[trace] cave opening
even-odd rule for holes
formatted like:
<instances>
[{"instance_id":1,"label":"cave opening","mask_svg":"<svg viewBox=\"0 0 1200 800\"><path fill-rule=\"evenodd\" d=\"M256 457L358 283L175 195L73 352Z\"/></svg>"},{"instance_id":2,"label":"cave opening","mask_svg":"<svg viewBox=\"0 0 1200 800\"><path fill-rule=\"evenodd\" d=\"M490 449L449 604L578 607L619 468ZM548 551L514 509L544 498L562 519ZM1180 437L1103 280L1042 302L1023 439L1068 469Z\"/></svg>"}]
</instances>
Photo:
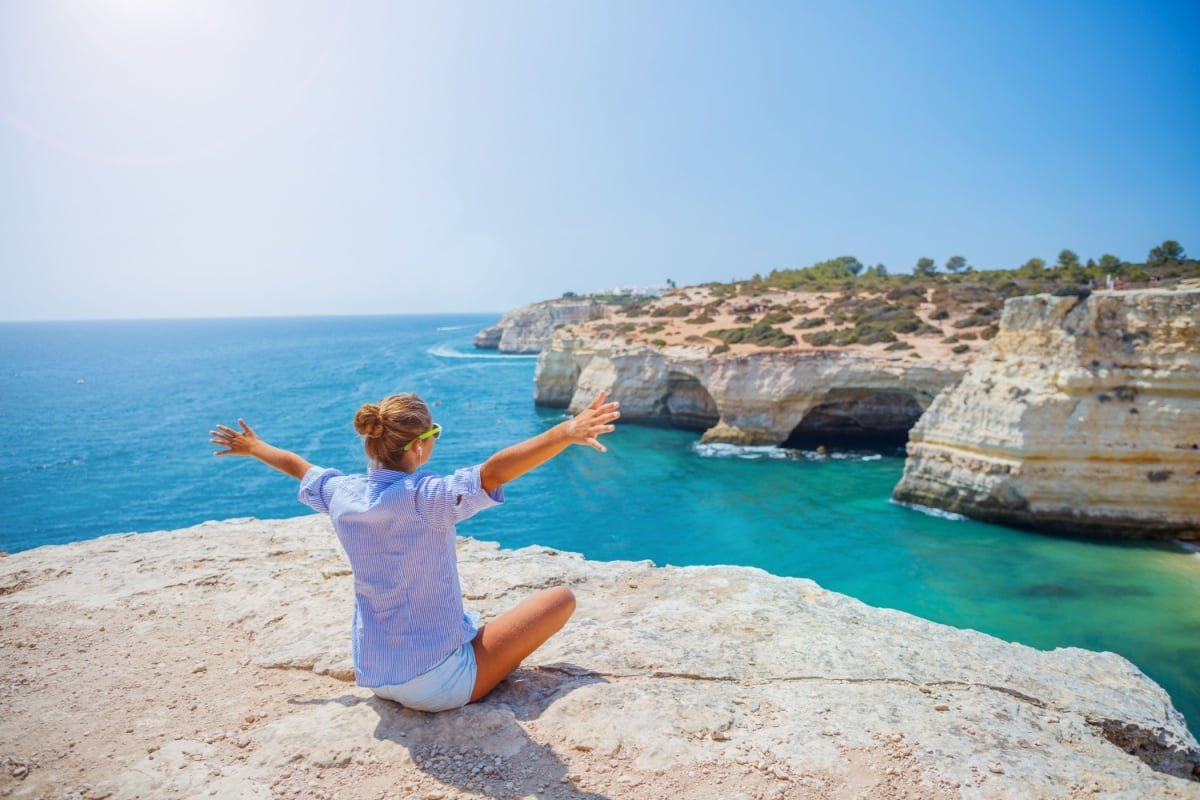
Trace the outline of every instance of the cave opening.
<instances>
[{"instance_id":1,"label":"cave opening","mask_svg":"<svg viewBox=\"0 0 1200 800\"><path fill-rule=\"evenodd\" d=\"M896 390L845 389L830 392L822 403L811 409L800 421L781 445L786 448L811 449L818 447L857 449L882 449L903 448L907 443L909 431L925 410L911 392Z\"/></svg>"},{"instance_id":2,"label":"cave opening","mask_svg":"<svg viewBox=\"0 0 1200 800\"><path fill-rule=\"evenodd\" d=\"M661 402L661 413L665 422L671 426L691 430L704 431L715 425L719 420L719 413L716 402L704 386L694 376L683 373L671 372L667 379L667 390Z\"/></svg>"}]
</instances>

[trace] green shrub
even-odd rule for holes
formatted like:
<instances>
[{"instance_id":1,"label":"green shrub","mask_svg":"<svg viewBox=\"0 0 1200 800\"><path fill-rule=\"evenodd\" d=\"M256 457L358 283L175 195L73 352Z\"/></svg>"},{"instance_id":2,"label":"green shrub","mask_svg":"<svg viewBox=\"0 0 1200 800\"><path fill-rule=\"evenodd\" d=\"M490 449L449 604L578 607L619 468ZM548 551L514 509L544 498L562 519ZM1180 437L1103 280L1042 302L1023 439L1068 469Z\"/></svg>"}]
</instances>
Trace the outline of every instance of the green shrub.
<instances>
[{"instance_id":1,"label":"green shrub","mask_svg":"<svg viewBox=\"0 0 1200 800\"><path fill-rule=\"evenodd\" d=\"M810 344L818 347L830 345L841 346L847 346L855 344L868 344L886 341L896 341L889 331L882 332L891 338L879 338L879 331L870 329L856 328L841 328L827 331L816 331L802 335L803 339Z\"/></svg>"},{"instance_id":2,"label":"green shrub","mask_svg":"<svg viewBox=\"0 0 1200 800\"><path fill-rule=\"evenodd\" d=\"M963 341L973 341L978 339L978 334L974 332L963 332L958 335L959 339Z\"/></svg>"},{"instance_id":3,"label":"green shrub","mask_svg":"<svg viewBox=\"0 0 1200 800\"><path fill-rule=\"evenodd\" d=\"M659 338L652 340L652 344L657 347L665 347L667 343L664 339Z\"/></svg>"},{"instance_id":4,"label":"green shrub","mask_svg":"<svg viewBox=\"0 0 1200 800\"><path fill-rule=\"evenodd\" d=\"M665 326L661 324L652 324L644 326L641 330L641 332L648 335L660 332L665 329Z\"/></svg>"},{"instance_id":5,"label":"green shrub","mask_svg":"<svg viewBox=\"0 0 1200 800\"><path fill-rule=\"evenodd\" d=\"M999 326L996 324L992 324L980 332L980 339L989 340L995 338L999 331Z\"/></svg>"},{"instance_id":6,"label":"green shrub","mask_svg":"<svg viewBox=\"0 0 1200 800\"><path fill-rule=\"evenodd\" d=\"M793 315L785 311L774 311L765 315L760 322L761 324L772 325L778 325L790 321L794 318Z\"/></svg>"},{"instance_id":7,"label":"green shrub","mask_svg":"<svg viewBox=\"0 0 1200 800\"><path fill-rule=\"evenodd\" d=\"M794 328L802 330L816 328L824 326L827 322L827 320L821 317L802 319Z\"/></svg>"},{"instance_id":8,"label":"green shrub","mask_svg":"<svg viewBox=\"0 0 1200 800\"><path fill-rule=\"evenodd\" d=\"M906 305L918 305L925 301L925 297L926 293L924 288L917 286L899 286L888 291L885 296L889 300L902 302Z\"/></svg>"},{"instance_id":9,"label":"green shrub","mask_svg":"<svg viewBox=\"0 0 1200 800\"><path fill-rule=\"evenodd\" d=\"M1023 292L1020 286L1012 280L1008 280L997 288L997 292L1001 297L1005 299L1021 295Z\"/></svg>"},{"instance_id":10,"label":"green shrub","mask_svg":"<svg viewBox=\"0 0 1200 800\"><path fill-rule=\"evenodd\" d=\"M905 334L917 333L930 327L911 308L902 304L882 302L878 297L850 297L841 298L829 306L827 311L833 324L851 324L859 330L858 338L866 343L872 340L894 341L894 337L889 339L882 331Z\"/></svg>"},{"instance_id":11,"label":"green shrub","mask_svg":"<svg viewBox=\"0 0 1200 800\"><path fill-rule=\"evenodd\" d=\"M654 309L650 312L652 317L671 317L675 318L688 316L696 310L696 306L674 303L667 306L661 306Z\"/></svg>"},{"instance_id":12,"label":"green shrub","mask_svg":"<svg viewBox=\"0 0 1200 800\"><path fill-rule=\"evenodd\" d=\"M711 324L716 320L706 313L703 313L695 318L691 318L684 320L685 323L690 324Z\"/></svg>"},{"instance_id":13,"label":"green shrub","mask_svg":"<svg viewBox=\"0 0 1200 800\"><path fill-rule=\"evenodd\" d=\"M708 355L713 356L718 355L724 353L729 352L731 348L728 344L722 343L713 348Z\"/></svg>"},{"instance_id":14,"label":"green shrub","mask_svg":"<svg viewBox=\"0 0 1200 800\"><path fill-rule=\"evenodd\" d=\"M621 334L627 334L633 332L637 327L636 323L628 322L627 323L623 323L618 327L617 332Z\"/></svg>"},{"instance_id":15,"label":"green shrub","mask_svg":"<svg viewBox=\"0 0 1200 800\"><path fill-rule=\"evenodd\" d=\"M1083 300L1090 296L1092 290L1085 286L1062 286L1054 290L1052 294L1057 297L1064 297L1073 296Z\"/></svg>"},{"instance_id":16,"label":"green shrub","mask_svg":"<svg viewBox=\"0 0 1200 800\"><path fill-rule=\"evenodd\" d=\"M885 351L899 351L913 349L913 346L903 341L898 341L890 344L885 347Z\"/></svg>"},{"instance_id":17,"label":"green shrub","mask_svg":"<svg viewBox=\"0 0 1200 800\"><path fill-rule=\"evenodd\" d=\"M991 324L992 320L987 316L983 316L976 314L971 314L952 323L952 327L959 329L974 327L982 327Z\"/></svg>"},{"instance_id":18,"label":"green shrub","mask_svg":"<svg viewBox=\"0 0 1200 800\"><path fill-rule=\"evenodd\" d=\"M969 345L963 344L959 344L952 348L952 352L956 354L961 354L966 352L971 349Z\"/></svg>"},{"instance_id":19,"label":"green shrub","mask_svg":"<svg viewBox=\"0 0 1200 800\"><path fill-rule=\"evenodd\" d=\"M937 321L946 319L950 317L950 313L945 307L940 307L931 313L929 319Z\"/></svg>"},{"instance_id":20,"label":"green shrub","mask_svg":"<svg viewBox=\"0 0 1200 800\"><path fill-rule=\"evenodd\" d=\"M884 342L896 342L897 338L891 329L882 324L877 323L858 325L854 330L856 342L860 344L872 344Z\"/></svg>"},{"instance_id":21,"label":"green shrub","mask_svg":"<svg viewBox=\"0 0 1200 800\"><path fill-rule=\"evenodd\" d=\"M734 344L743 343L774 347L786 347L796 344L796 338L775 327L760 322L748 327L715 330L707 332L707 336L719 339L727 344Z\"/></svg>"}]
</instances>

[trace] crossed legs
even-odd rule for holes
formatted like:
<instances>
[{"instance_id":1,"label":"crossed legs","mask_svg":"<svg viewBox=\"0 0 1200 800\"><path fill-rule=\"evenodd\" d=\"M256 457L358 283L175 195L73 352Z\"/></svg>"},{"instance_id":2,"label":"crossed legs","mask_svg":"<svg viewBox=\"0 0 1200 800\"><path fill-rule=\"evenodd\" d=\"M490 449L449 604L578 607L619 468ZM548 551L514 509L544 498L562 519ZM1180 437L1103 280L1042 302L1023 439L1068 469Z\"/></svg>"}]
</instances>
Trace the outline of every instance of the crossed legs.
<instances>
[{"instance_id":1,"label":"crossed legs","mask_svg":"<svg viewBox=\"0 0 1200 800\"><path fill-rule=\"evenodd\" d=\"M528 656L563 626L572 614L576 605L574 594L567 587L554 587L537 593L525 599L513 608L480 628L472 642L477 665L477 677L471 697L472 702L481 699L514 670Z\"/></svg>"}]
</instances>

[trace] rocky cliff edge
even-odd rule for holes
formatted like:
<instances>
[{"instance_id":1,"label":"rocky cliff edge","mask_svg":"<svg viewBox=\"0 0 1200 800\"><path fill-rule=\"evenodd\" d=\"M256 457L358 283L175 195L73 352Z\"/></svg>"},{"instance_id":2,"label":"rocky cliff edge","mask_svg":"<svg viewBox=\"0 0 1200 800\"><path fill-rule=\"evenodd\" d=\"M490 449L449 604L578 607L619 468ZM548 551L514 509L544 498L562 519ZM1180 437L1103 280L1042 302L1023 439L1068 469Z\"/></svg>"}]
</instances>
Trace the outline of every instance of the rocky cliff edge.
<instances>
[{"instance_id":1,"label":"rocky cliff edge","mask_svg":"<svg viewBox=\"0 0 1200 800\"><path fill-rule=\"evenodd\" d=\"M662 348L584 335L570 329L557 331L550 348L540 355L535 374L535 402L577 412L602 389L621 404L622 418L703 431L704 442L801 446L886 442L890 439L902 444L908 431L939 392L958 381L963 371L957 364L923 363L871 352L761 350L757 352L711 356L706 347L670 346Z\"/></svg>"},{"instance_id":2,"label":"rocky cliff edge","mask_svg":"<svg viewBox=\"0 0 1200 800\"><path fill-rule=\"evenodd\" d=\"M986 356L971 367L959 385L939 396L912 431L904 475L895 492L896 499L950 510L987 520L1084 535L1147 538L1200 538L1200 288L1176 290L1101 291L1084 298L1040 295L1010 299L1005 305L999 332Z\"/></svg>"},{"instance_id":3,"label":"rocky cliff edge","mask_svg":"<svg viewBox=\"0 0 1200 800\"><path fill-rule=\"evenodd\" d=\"M14 797L160 798L164 797L311 798L705 798L1200 797L1200 749L1164 693L1129 662L1113 654L1067 649L1044 652L863 604L808 582L735 567L657 568L647 562L593 562L538 546L510 552L479 541L460 540L459 551L468 606L493 616L537 588L564 583L575 589L580 605L569 625L483 702L436 716L404 710L352 685L348 648L353 583L325 518L312 516L280 521L232 520L174 532L119 536L19 553L0 560L0 633L3 706L1 794Z\"/></svg>"},{"instance_id":4,"label":"rocky cliff edge","mask_svg":"<svg viewBox=\"0 0 1200 800\"><path fill-rule=\"evenodd\" d=\"M606 304L589 299L558 299L531 304L505 313L497 324L480 330L474 338L475 347L482 349L496 349L502 352L518 354L529 354L540 353L552 339L555 329L559 326L590 321L606 317L611 311Z\"/></svg>"}]
</instances>

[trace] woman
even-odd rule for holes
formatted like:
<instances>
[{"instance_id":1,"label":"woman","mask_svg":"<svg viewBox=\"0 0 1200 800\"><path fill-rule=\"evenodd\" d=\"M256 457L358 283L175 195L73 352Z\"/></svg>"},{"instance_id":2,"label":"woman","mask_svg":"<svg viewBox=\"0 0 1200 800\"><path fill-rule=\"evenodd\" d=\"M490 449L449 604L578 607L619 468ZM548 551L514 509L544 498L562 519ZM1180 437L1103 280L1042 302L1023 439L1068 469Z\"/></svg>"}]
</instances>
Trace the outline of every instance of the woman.
<instances>
[{"instance_id":1,"label":"woman","mask_svg":"<svg viewBox=\"0 0 1200 800\"><path fill-rule=\"evenodd\" d=\"M619 404L605 402L603 392L579 414L530 439L497 452L480 465L458 470L446 478L420 468L430 460L441 432L423 401L414 394L399 394L361 406L353 421L369 459L368 473L347 475L312 465L299 455L266 443L240 418L238 431L220 424L210 434L212 443L224 448L215 455L249 456L300 480L299 499L315 510L328 514L353 569L356 599L352 649L358 685L411 708L429 711L452 709L482 698L567 621L575 607L574 595L565 587L543 590L479 629L463 609L455 549L455 524L503 500L502 486L561 453L571 444L585 444L606 453L598 437L614 430Z\"/></svg>"}]
</instances>

